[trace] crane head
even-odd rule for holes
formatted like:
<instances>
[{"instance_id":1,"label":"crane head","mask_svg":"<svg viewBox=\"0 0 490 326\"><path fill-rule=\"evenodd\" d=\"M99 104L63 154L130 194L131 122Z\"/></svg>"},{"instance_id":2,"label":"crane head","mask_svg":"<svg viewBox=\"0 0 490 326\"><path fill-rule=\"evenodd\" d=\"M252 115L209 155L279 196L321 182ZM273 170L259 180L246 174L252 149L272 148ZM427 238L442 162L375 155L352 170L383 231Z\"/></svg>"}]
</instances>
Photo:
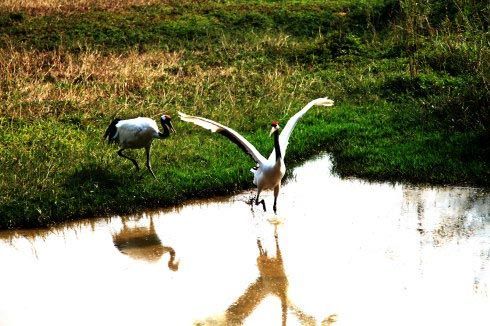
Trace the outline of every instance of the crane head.
<instances>
[{"instance_id":1,"label":"crane head","mask_svg":"<svg viewBox=\"0 0 490 326\"><path fill-rule=\"evenodd\" d=\"M162 125L163 128L165 128L165 126L169 126L168 127L171 132L176 132L172 124L171 120L172 120L170 115L167 115L165 114L161 116L160 121Z\"/></svg>"},{"instance_id":2,"label":"crane head","mask_svg":"<svg viewBox=\"0 0 490 326\"><path fill-rule=\"evenodd\" d=\"M273 121L271 124L271 128L272 126L269 136L272 135L272 134L280 129L279 122L277 121Z\"/></svg>"}]
</instances>

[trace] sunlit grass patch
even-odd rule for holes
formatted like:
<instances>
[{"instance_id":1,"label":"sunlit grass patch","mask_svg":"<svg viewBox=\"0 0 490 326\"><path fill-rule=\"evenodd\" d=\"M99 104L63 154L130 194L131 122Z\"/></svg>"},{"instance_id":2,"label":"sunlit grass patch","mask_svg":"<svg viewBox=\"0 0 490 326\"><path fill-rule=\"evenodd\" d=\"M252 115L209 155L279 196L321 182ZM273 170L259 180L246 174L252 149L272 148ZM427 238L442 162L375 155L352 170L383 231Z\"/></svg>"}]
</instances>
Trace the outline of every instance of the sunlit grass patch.
<instances>
[{"instance_id":1,"label":"sunlit grass patch","mask_svg":"<svg viewBox=\"0 0 490 326\"><path fill-rule=\"evenodd\" d=\"M98 9L99 10L109 10L113 11L122 10L129 7L150 5L165 2L170 2L172 1L152 0L0 0L0 9L12 11L26 11L32 14L39 15L44 15L58 13L77 13L83 11Z\"/></svg>"}]
</instances>

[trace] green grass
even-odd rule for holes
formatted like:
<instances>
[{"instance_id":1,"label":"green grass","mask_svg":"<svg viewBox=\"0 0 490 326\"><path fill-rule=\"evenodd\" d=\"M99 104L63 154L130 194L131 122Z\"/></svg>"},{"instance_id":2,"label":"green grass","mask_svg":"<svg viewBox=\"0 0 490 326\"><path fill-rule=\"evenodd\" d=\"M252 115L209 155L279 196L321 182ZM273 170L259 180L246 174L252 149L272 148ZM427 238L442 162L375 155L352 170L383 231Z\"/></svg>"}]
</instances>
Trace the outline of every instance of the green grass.
<instances>
[{"instance_id":1,"label":"green grass","mask_svg":"<svg viewBox=\"0 0 490 326\"><path fill-rule=\"evenodd\" d=\"M283 123L313 98L327 96L337 101L333 108L314 107L300 122L294 131L285 164L291 167L322 151L333 153L335 172L343 176L356 176L374 180L488 186L490 178L488 124L488 55L487 38L484 27L448 26L443 16L430 15L431 28L441 32L430 38L427 31L417 31L417 49L407 47L407 34L399 32L404 17L397 1L372 1L358 2L258 1L254 2L231 1L220 4L210 2L132 7L114 13L97 10L67 14L31 15L26 12L0 12L0 97L2 101L0 120L0 228L41 226L98 214L127 213L150 207L159 207L181 203L184 199L230 193L252 186L249 169L255 164L233 144L224 138L175 119L176 135L153 144L152 163L157 181L144 169L144 151L132 151L143 169L137 174L131 162L116 156L117 147L106 145L100 137L113 117L158 116L164 112L176 117L178 111L205 116L219 121L241 132L265 154L273 148L267 133L272 119Z\"/></svg>"}]
</instances>

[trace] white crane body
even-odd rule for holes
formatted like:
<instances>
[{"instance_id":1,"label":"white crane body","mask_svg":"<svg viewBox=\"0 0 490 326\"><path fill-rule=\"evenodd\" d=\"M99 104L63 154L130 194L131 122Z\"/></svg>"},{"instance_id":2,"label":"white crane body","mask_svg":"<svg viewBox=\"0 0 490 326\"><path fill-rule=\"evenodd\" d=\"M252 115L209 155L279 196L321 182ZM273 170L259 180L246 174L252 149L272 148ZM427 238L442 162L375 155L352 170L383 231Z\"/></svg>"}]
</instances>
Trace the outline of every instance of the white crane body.
<instances>
[{"instance_id":1,"label":"white crane body","mask_svg":"<svg viewBox=\"0 0 490 326\"><path fill-rule=\"evenodd\" d=\"M119 121L116 125L117 131L114 137L118 141L120 148L129 148L134 149L143 148L152 144L153 138L160 138L160 132L156 122L152 119L144 117L138 117L138 118L123 120Z\"/></svg>"},{"instance_id":2,"label":"white crane body","mask_svg":"<svg viewBox=\"0 0 490 326\"><path fill-rule=\"evenodd\" d=\"M126 149L134 149L145 148L146 154L146 166L154 178L156 178L151 166L150 160L151 150L151 145L154 139L163 139L169 136L170 132L175 131L171 122L171 117L167 115L161 115L160 120L163 129L163 133L159 131L157 124L153 119L144 117L123 120L119 119L114 119L106 130L104 137L110 143L114 142L118 144L120 148L118 152L117 152L119 156L129 159L135 166L138 171L139 167L136 161L122 152Z\"/></svg>"},{"instance_id":3,"label":"white crane body","mask_svg":"<svg viewBox=\"0 0 490 326\"><path fill-rule=\"evenodd\" d=\"M319 98L309 102L305 107L290 118L280 135L279 132L280 127L276 121L272 123L271 135L274 134L274 148L267 160L249 141L248 141L236 131L215 121L201 117L192 116L179 112L180 118L184 121L193 123L210 131L220 133L234 143L253 159L258 164L250 170L254 175L253 183L257 186L257 194L255 200L256 205L262 203L264 210L266 210L264 200L258 201L259 197L262 190L270 189L274 189L274 212L276 212L277 199L281 185L281 181L285 174L286 170L284 159L291 134L297 122L313 105L332 106L335 101L326 98Z\"/></svg>"},{"instance_id":4,"label":"white crane body","mask_svg":"<svg viewBox=\"0 0 490 326\"><path fill-rule=\"evenodd\" d=\"M286 167L283 159L277 160L273 159L269 159L258 167L257 169L251 169L250 171L254 174L254 178L253 182L258 188L263 190L272 189L280 185L281 181L284 176L286 171Z\"/></svg>"}]
</instances>

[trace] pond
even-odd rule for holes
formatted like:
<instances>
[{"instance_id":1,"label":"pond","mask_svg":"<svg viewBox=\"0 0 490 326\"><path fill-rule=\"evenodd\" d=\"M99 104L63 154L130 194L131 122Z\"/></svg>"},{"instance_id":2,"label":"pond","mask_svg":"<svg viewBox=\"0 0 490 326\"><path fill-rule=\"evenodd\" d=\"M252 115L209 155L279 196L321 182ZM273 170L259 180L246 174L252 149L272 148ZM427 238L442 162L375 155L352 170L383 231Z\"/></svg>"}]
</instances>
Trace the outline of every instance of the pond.
<instances>
[{"instance_id":1,"label":"pond","mask_svg":"<svg viewBox=\"0 0 490 326\"><path fill-rule=\"evenodd\" d=\"M73 222L47 229L7 231L0 232L0 326L34 325L367 325L490 325L490 194L487 190L467 187L429 187L367 182L357 179L343 179L331 174L331 160L327 154L294 169L292 177L282 187L278 202L278 215L272 213L272 192L263 194L269 210L264 213L260 206L250 206L248 202L255 193L252 189L234 196L189 202L181 206L129 216L117 216Z\"/></svg>"}]
</instances>

